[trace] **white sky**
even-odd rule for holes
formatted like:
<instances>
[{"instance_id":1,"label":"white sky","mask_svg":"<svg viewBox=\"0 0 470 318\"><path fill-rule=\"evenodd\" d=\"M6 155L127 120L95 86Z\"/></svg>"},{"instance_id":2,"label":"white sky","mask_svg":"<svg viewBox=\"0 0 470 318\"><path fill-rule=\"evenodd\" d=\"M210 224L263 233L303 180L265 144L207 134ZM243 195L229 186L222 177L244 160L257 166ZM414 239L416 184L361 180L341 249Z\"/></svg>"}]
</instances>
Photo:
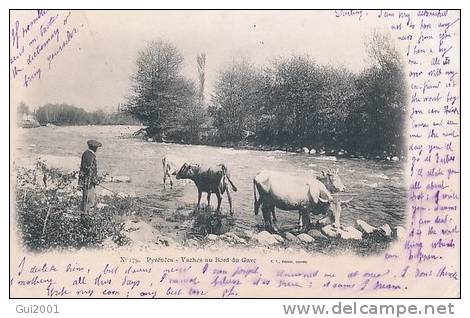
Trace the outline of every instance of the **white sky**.
<instances>
[{"instance_id":1,"label":"white sky","mask_svg":"<svg viewBox=\"0 0 470 318\"><path fill-rule=\"evenodd\" d=\"M129 78L135 69L135 61L138 51L144 48L148 41L161 39L171 41L184 56L184 75L196 80L196 54L206 51L206 95L210 94L219 69L234 59L244 57L259 65L265 64L277 56L288 56L292 54L308 54L322 64L343 65L355 72L366 66L367 57L364 46L364 37L370 34L370 23L357 23L358 18L337 19L334 11L137 11L73 11L69 22L79 26L79 32L57 58L49 70L45 55L37 59L37 65L42 65L41 79L33 82L29 88L22 87L20 79L12 82L12 104L23 100L32 108L48 103L66 102L90 110L101 108L114 109L119 103L124 102L130 86ZM25 12L12 12L11 25L17 20L24 26L32 14ZM68 11L60 12L60 20L66 17Z\"/></svg>"}]
</instances>

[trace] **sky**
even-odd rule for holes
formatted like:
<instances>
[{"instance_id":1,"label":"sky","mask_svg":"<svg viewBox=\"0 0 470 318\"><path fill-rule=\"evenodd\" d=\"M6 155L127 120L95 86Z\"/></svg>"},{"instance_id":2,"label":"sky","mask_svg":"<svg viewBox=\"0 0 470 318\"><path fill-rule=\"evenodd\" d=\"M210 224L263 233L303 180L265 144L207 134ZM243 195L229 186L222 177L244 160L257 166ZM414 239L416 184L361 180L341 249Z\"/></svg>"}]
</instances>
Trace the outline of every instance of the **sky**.
<instances>
[{"instance_id":1,"label":"sky","mask_svg":"<svg viewBox=\"0 0 470 318\"><path fill-rule=\"evenodd\" d=\"M130 78L135 70L135 63L138 52L151 40L165 40L174 44L184 57L183 74L195 81L197 76L196 55L202 52L206 52L206 96L210 96L218 71L234 60L244 58L257 65L266 65L276 57L297 54L308 54L321 64L342 65L356 73L366 66L368 59L363 41L370 35L373 23L359 22L357 17L337 18L334 11L70 11L49 11L36 20L23 38L23 31L38 16L37 12L13 11L10 18L10 26L12 30L19 24L19 39L15 44L10 35L10 57L19 52L21 45L26 46L26 52L16 61L10 63L10 70L14 65L23 70L11 80L12 104L24 101L31 109L48 103L69 103L91 111L100 108L112 110L125 101L130 91L131 82ZM36 44L48 38L57 27L60 34L54 38L32 63L28 63L26 56L32 53ZM77 31L72 38L54 57L49 67L48 56L55 53L67 38L67 32L75 27ZM24 75L35 74L39 67L42 71L28 83L28 88L24 84ZM27 45L32 38L36 39L35 45ZM15 48L19 41L20 47Z\"/></svg>"}]
</instances>

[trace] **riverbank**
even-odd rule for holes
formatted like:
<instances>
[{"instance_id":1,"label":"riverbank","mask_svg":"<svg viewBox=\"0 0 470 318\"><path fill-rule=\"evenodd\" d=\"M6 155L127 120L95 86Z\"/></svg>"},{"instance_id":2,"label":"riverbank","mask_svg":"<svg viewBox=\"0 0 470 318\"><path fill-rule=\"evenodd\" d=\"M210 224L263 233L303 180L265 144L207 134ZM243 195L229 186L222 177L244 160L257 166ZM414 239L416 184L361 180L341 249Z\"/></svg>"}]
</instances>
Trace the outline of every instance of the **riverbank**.
<instances>
[{"instance_id":1,"label":"riverbank","mask_svg":"<svg viewBox=\"0 0 470 318\"><path fill-rule=\"evenodd\" d=\"M194 145L201 145L218 147L229 148L237 150L271 151L280 151L290 153L301 153L316 156L344 158L376 160L397 162L406 160L405 156L390 152L385 152L372 154L350 151L340 148L337 149L321 147L316 148L306 146L300 147L288 145L269 145L246 141L232 142L227 141L215 142L201 142L196 144L162 140L157 140L151 137L147 137L144 135L132 135L127 136L133 138L138 138L150 142L161 142L169 144Z\"/></svg>"}]
</instances>

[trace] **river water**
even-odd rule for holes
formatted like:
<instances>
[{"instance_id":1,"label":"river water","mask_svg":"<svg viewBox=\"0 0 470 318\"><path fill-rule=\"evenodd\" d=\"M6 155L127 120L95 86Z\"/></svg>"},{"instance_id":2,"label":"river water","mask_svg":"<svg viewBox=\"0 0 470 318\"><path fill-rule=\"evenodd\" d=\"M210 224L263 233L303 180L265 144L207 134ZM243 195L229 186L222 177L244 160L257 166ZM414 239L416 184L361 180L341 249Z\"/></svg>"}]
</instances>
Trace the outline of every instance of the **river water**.
<instances>
[{"instance_id":1,"label":"river water","mask_svg":"<svg viewBox=\"0 0 470 318\"><path fill-rule=\"evenodd\" d=\"M18 129L15 160L18 165L32 162L39 156L48 156L78 170L81 153L86 149L86 141L93 138L103 143L103 147L98 150L98 172L107 172L111 175L125 175L131 177L132 183L108 183L104 185L114 191L133 192L138 196L144 196L150 198L164 208L173 209L190 206L196 202L197 192L194 184L178 182L173 189L163 189L161 157L166 154L180 157L192 162L211 164L216 163L225 163L229 168L232 180L238 188L238 192L232 193L235 215L235 223L244 228L253 228L262 223L262 213L255 217L253 210L253 191L252 180L257 171L264 169L284 171L295 174L311 171L319 175L321 170L339 168L339 172L350 196L343 194L344 199L353 197L351 203L343 210L342 223L346 225L354 225L355 220L361 219L377 227L387 222L391 227L404 224L407 193L405 179L405 163L348 158L344 159L274 151L236 150L229 148L206 146L157 143L121 137L140 128L129 126L72 126L68 127L42 127L30 129ZM278 210L278 224L281 229L295 228L297 221L297 213ZM227 200L225 195L221 207L228 210ZM214 195L211 204L216 205L216 199ZM206 203L204 194L202 202Z\"/></svg>"}]
</instances>

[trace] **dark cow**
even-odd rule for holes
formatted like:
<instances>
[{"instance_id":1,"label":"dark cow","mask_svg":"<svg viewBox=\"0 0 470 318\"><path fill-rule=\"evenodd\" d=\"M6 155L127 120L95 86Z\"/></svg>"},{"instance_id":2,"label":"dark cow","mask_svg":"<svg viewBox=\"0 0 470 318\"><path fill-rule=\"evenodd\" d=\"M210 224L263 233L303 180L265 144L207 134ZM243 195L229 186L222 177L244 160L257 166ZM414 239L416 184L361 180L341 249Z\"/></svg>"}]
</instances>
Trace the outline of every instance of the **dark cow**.
<instances>
[{"instance_id":1,"label":"dark cow","mask_svg":"<svg viewBox=\"0 0 470 318\"><path fill-rule=\"evenodd\" d=\"M217 212L220 212L220 208L222 197L226 190L230 209L230 214L233 216L232 201L228 185L229 183L234 192L238 190L231 180L227 168L224 164L220 164L206 167L198 164L190 163L184 163L183 165L176 175L176 179L189 179L194 182L198 190L198 199L197 206L199 209L202 192L207 192L207 204L210 205L210 198L212 193L216 194L218 202L217 207Z\"/></svg>"},{"instance_id":2,"label":"dark cow","mask_svg":"<svg viewBox=\"0 0 470 318\"><path fill-rule=\"evenodd\" d=\"M310 176L292 176L281 172L273 171L261 171L253 178L254 198L255 198L254 211L256 216L262 207L263 217L267 230L277 232L277 228L273 224L271 218L273 211L276 207L283 210L295 210L299 212L299 227L303 231L307 231L310 225L310 213L317 214L322 213L323 209L323 205L327 207L326 215L335 227L341 228L340 219L342 209L341 205L350 201L343 201L333 198L331 194L322 182ZM255 193L259 192L259 200Z\"/></svg>"}]
</instances>

